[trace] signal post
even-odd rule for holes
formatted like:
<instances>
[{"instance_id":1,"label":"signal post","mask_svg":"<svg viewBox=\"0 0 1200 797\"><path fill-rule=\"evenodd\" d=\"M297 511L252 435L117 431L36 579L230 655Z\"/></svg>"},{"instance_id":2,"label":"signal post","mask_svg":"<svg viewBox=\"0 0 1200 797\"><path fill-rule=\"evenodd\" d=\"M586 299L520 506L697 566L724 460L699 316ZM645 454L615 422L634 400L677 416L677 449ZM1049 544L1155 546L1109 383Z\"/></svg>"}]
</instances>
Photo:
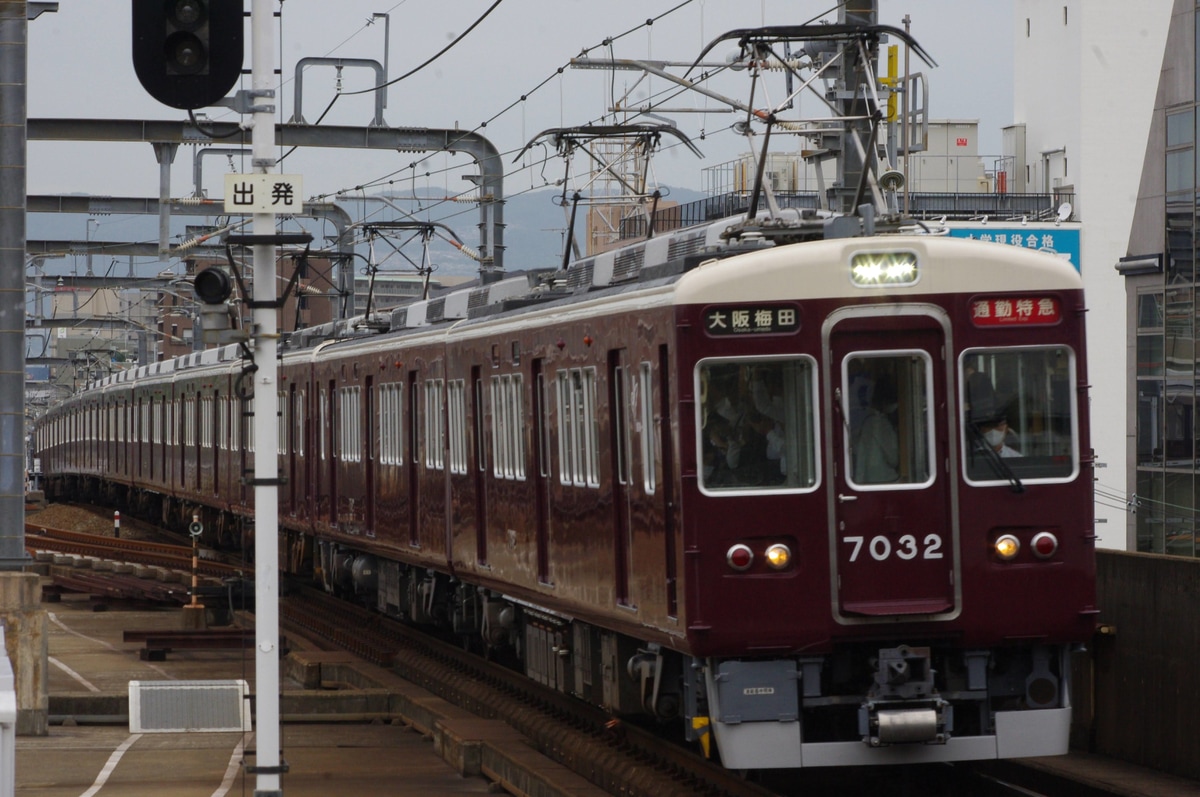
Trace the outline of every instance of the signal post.
<instances>
[{"instance_id":1,"label":"signal post","mask_svg":"<svg viewBox=\"0 0 1200 797\"><path fill-rule=\"evenodd\" d=\"M257 747L254 765L246 765L246 773L256 775L255 795L266 797L282 796L281 777L287 768L280 755L278 615L278 493L277 368L278 332L275 257L278 244L303 242L297 236L276 234L275 213L299 211L300 191L299 178L274 175L275 102L272 0L251 0L251 90L239 98L251 114L253 175L233 175L235 184L226 183L226 211L252 214L252 234L227 237L227 244L250 247L253 255L253 297L248 303L253 312L250 339L253 400L255 458L253 476L246 481L254 486L255 528L254 536L256 621L255 655ZM244 0L133 0L133 62L140 82L154 98L171 107L190 110L217 104L237 82L243 68ZM211 307L226 303L231 285L209 269L194 285L202 301Z\"/></svg>"}]
</instances>

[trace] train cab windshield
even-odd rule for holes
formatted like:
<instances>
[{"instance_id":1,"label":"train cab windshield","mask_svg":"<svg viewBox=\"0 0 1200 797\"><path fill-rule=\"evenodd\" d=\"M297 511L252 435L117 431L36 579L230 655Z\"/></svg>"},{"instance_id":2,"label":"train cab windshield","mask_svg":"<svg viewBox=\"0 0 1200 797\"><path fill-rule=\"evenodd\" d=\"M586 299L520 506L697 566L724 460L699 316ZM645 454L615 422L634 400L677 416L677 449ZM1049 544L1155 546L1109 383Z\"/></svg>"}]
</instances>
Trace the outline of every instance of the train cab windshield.
<instances>
[{"instance_id":1,"label":"train cab windshield","mask_svg":"<svg viewBox=\"0 0 1200 797\"><path fill-rule=\"evenodd\" d=\"M989 483L1037 480L1058 481L1073 479L1078 471L1078 424L1076 415L1073 355L1066 347L1031 347L1016 349L977 349L964 352L960 366L963 459L968 483Z\"/></svg>"},{"instance_id":2,"label":"train cab windshield","mask_svg":"<svg viewBox=\"0 0 1200 797\"><path fill-rule=\"evenodd\" d=\"M810 357L702 361L698 366L700 485L707 492L804 490L813 488L817 481L814 390L815 366Z\"/></svg>"}]
</instances>

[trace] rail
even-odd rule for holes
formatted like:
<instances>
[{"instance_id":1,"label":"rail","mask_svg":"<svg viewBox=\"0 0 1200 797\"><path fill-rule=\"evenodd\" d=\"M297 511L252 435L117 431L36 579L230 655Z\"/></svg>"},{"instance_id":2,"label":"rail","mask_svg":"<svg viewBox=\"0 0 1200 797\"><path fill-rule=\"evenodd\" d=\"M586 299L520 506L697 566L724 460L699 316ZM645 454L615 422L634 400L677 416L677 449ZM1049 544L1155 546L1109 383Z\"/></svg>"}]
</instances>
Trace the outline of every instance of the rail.
<instances>
[{"instance_id":1,"label":"rail","mask_svg":"<svg viewBox=\"0 0 1200 797\"><path fill-rule=\"evenodd\" d=\"M40 549L162 567L190 572L192 565L192 546L176 545L121 538L99 536L87 533L47 527L43 525L28 523L25 527L26 550ZM245 566L215 561L202 555L197 564L197 572L203 575L220 578L239 576L246 574Z\"/></svg>"}]
</instances>

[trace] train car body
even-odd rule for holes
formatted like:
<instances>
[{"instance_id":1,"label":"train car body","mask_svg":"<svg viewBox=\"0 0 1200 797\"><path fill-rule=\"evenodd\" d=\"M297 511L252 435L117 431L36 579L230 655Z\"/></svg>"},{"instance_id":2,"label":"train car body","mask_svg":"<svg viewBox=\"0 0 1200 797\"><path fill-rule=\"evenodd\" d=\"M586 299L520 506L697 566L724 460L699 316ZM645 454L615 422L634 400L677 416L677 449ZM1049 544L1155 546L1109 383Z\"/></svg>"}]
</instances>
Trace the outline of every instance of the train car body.
<instances>
[{"instance_id":1,"label":"train car body","mask_svg":"<svg viewBox=\"0 0 1200 797\"><path fill-rule=\"evenodd\" d=\"M283 566L396 617L445 628L550 686L626 714L683 722L687 734L737 769L927 762L1065 753L1070 722L1069 653L1094 632L1094 539L1081 280L1071 265L1049 253L925 234L726 246L720 222L584 260L554 275L526 275L452 292L394 311L388 332L340 338L308 330L283 352L280 374L280 541ZM167 374L124 374L50 411L36 433L49 494L60 498L105 488L131 506L159 507L164 518L199 512L228 535L254 509L235 476L252 463L236 360L213 356L206 362L177 363ZM96 469L87 440L72 442L81 413L96 413L96 438L123 467ZM164 455L154 441L155 395L182 414Z\"/></svg>"}]
</instances>

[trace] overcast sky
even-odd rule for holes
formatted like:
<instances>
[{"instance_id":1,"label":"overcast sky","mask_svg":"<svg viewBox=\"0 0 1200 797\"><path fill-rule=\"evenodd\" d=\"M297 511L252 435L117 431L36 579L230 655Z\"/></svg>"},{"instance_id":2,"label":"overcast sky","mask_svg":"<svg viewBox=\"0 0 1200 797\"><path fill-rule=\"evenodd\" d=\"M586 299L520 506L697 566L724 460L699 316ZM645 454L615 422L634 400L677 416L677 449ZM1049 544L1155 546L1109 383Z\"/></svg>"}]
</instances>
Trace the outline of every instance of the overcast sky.
<instances>
[{"instance_id":1,"label":"overcast sky","mask_svg":"<svg viewBox=\"0 0 1200 797\"><path fill-rule=\"evenodd\" d=\"M457 46L421 72L389 89L384 117L389 126L473 129L528 93L528 99L490 123L483 133L503 152L513 152L544 128L581 124L601 118L609 89L632 83L634 74L559 69L572 57L679 5L681 0L505 0ZM182 120L187 114L156 103L139 86L131 65L129 3L62 0L57 11L29 23L28 117L111 118ZM1012 2L1005 0L881 0L881 22L901 26L904 15L910 15L913 35L940 65L929 73L931 119L979 119L981 156L999 155L1001 127L1012 122ZM389 13L389 77L397 77L436 53L483 14L495 0L285 0L275 45L282 65L281 122L294 115L294 72L297 59L324 56L385 60L385 25L372 14ZM797 24L829 13L831 0L695 0L666 17L613 42L614 57L691 61L707 42L727 30L768 24ZM32 194L80 192L118 196L156 196L159 170L149 145L30 142L27 190ZM414 187L462 191L462 157L434 154L413 169L408 165L423 157L409 153L345 153L312 148L290 156L280 171L302 174L307 197L371 183L402 192ZM662 183L700 189L702 168L735 158L745 142L728 131L734 115L689 113L672 117L707 156L703 161L677 147L657 159L654 174ZM335 69L321 66L305 72L302 116L314 124L340 90ZM367 126L373 118L371 95L341 96L324 119L325 124ZM509 195L562 177L561 164L514 173L504 187ZM246 162L206 158L204 188L209 196L219 196L224 171L252 171ZM172 172L172 194L183 197L192 194L192 150L181 147ZM366 69L346 69L341 76L342 92L368 88L374 76ZM749 92L744 77L729 76L719 90L744 100ZM638 101L667 88L660 80L634 91ZM710 100L678 98L670 106L716 107ZM215 107L206 111L215 119L237 121L233 112ZM710 60L722 59L734 46L719 46ZM604 58L607 48L596 48L590 55ZM800 110L822 113L815 102ZM928 69L914 56L913 69Z\"/></svg>"}]
</instances>

